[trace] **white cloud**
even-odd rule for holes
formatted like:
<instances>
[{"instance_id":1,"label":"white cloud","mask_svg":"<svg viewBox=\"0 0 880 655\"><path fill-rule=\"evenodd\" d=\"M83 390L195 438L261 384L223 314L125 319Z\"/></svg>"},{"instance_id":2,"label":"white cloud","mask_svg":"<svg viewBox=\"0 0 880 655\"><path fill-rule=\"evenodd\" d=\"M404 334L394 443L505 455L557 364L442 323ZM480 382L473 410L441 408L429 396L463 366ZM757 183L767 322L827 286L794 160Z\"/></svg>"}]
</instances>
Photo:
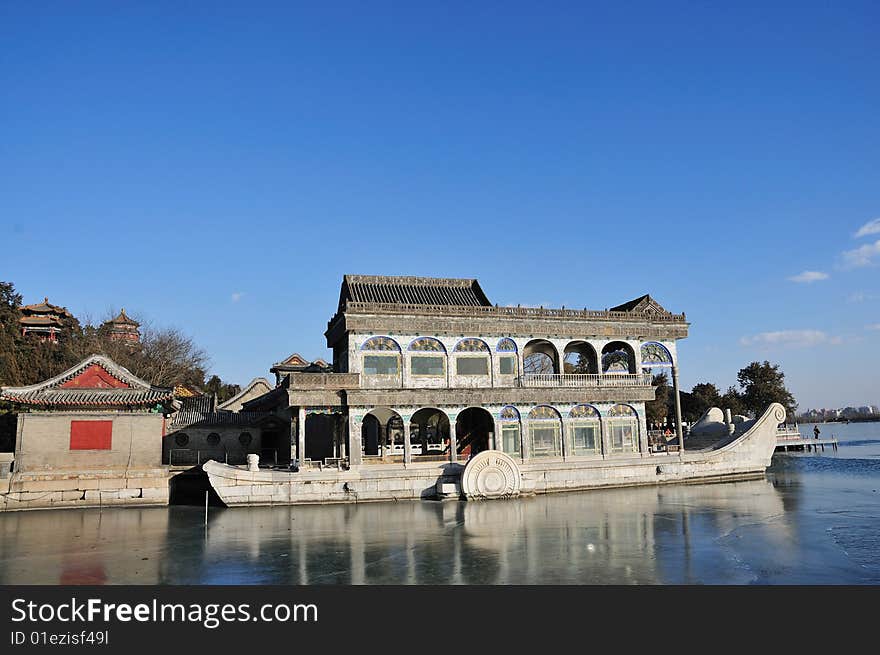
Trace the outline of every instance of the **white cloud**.
<instances>
[{"instance_id":1,"label":"white cloud","mask_svg":"<svg viewBox=\"0 0 880 655\"><path fill-rule=\"evenodd\" d=\"M817 281L828 279L829 275L826 273L818 271L804 271L797 275L789 277L788 280L799 283L811 283Z\"/></svg>"},{"instance_id":2,"label":"white cloud","mask_svg":"<svg viewBox=\"0 0 880 655\"><path fill-rule=\"evenodd\" d=\"M820 330L784 330L780 331L765 332L741 338L740 345L747 347L769 348L777 346L789 348L802 348L826 344L836 345L842 342L841 337L831 336Z\"/></svg>"},{"instance_id":3,"label":"white cloud","mask_svg":"<svg viewBox=\"0 0 880 655\"><path fill-rule=\"evenodd\" d=\"M869 330L876 331L880 331L880 323L870 325L866 326L866 329Z\"/></svg>"},{"instance_id":4,"label":"white cloud","mask_svg":"<svg viewBox=\"0 0 880 655\"><path fill-rule=\"evenodd\" d=\"M875 257L880 256L880 240L872 244L867 244L855 249L846 251L842 253L843 264L845 268L855 268L868 266L872 264Z\"/></svg>"},{"instance_id":5,"label":"white cloud","mask_svg":"<svg viewBox=\"0 0 880 655\"><path fill-rule=\"evenodd\" d=\"M854 236L857 238L875 234L880 234L880 217L868 222L861 227L859 229Z\"/></svg>"},{"instance_id":6,"label":"white cloud","mask_svg":"<svg viewBox=\"0 0 880 655\"><path fill-rule=\"evenodd\" d=\"M231 302L236 303L245 295L244 292L235 292L231 294Z\"/></svg>"}]
</instances>

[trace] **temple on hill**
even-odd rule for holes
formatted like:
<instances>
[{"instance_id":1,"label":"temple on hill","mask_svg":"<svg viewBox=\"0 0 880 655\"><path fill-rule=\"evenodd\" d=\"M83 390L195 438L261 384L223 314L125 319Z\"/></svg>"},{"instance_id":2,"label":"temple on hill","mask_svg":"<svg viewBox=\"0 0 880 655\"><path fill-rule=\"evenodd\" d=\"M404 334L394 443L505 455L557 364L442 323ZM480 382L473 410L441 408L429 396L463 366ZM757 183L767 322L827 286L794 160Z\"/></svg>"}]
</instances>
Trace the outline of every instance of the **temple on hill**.
<instances>
[{"instance_id":1,"label":"temple on hill","mask_svg":"<svg viewBox=\"0 0 880 655\"><path fill-rule=\"evenodd\" d=\"M70 320L75 317L64 307L57 306L49 303L46 296L43 302L31 305L27 305L20 308L22 316L19 320L22 336L31 335L43 341L57 342L63 332L65 320Z\"/></svg>"},{"instance_id":2,"label":"temple on hill","mask_svg":"<svg viewBox=\"0 0 880 655\"><path fill-rule=\"evenodd\" d=\"M114 318L104 324L108 331L109 339L113 341L121 341L132 344L136 344L140 342L139 323L126 315L124 307L119 314Z\"/></svg>"}]
</instances>

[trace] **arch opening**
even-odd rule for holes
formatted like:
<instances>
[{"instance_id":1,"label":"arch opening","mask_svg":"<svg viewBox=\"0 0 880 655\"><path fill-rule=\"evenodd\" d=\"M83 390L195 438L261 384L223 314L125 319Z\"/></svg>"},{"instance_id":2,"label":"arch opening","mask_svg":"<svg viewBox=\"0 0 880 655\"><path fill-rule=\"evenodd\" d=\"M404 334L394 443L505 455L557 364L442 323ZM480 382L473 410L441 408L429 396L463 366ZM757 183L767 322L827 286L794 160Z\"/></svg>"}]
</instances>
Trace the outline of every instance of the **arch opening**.
<instances>
[{"instance_id":1,"label":"arch opening","mask_svg":"<svg viewBox=\"0 0 880 655\"><path fill-rule=\"evenodd\" d=\"M410 419L410 435L412 458L424 461L444 461L449 459L450 425L449 419L445 412L435 408L422 408L415 412Z\"/></svg>"},{"instance_id":2,"label":"arch opening","mask_svg":"<svg viewBox=\"0 0 880 655\"><path fill-rule=\"evenodd\" d=\"M456 446L457 456L467 458L490 448L494 445L494 420L491 414L484 408L472 407L466 409L459 414L456 421Z\"/></svg>"}]
</instances>

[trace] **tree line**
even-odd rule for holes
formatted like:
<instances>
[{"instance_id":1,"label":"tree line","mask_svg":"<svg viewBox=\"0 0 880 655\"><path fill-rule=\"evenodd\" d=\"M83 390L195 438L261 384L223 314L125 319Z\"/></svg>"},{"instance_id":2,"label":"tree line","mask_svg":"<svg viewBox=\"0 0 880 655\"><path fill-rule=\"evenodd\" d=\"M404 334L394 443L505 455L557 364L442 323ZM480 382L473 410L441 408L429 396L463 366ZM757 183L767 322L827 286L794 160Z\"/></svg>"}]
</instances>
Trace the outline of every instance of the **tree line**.
<instances>
[{"instance_id":1,"label":"tree line","mask_svg":"<svg viewBox=\"0 0 880 655\"><path fill-rule=\"evenodd\" d=\"M0 386L19 386L37 383L60 373L93 354L103 354L155 386L170 387L181 385L216 394L220 403L241 391L239 385L225 383L216 375L208 376L209 356L192 339L176 328L158 327L145 320L135 317L140 323L140 342L136 344L110 338L109 327L105 321L85 320L82 324L77 317L64 318L61 337L54 343L35 338L31 335L22 336L20 328L22 297L11 282L0 282Z\"/></svg>"},{"instance_id":2,"label":"tree line","mask_svg":"<svg viewBox=\"0 0 880 655\"><path fill-rule=\"evenodd\" d=\"M765 362L752 362L737 373L737 386L730 386L724 394L714 383L704 382L694 385L690 392L680 391L682 421L690 423L696 422L711 406L731 410L733 415L747 415L760 416L772 402L778 402L786 408L789 419L795 420L797 403L785 385L785 376L778 365ZM675 421L674 396L667 374L663 372L653 376L653 384L657 387L656 400L646 403L646 419L648 424L667 425Z\"/></svg>"}]
</instances>

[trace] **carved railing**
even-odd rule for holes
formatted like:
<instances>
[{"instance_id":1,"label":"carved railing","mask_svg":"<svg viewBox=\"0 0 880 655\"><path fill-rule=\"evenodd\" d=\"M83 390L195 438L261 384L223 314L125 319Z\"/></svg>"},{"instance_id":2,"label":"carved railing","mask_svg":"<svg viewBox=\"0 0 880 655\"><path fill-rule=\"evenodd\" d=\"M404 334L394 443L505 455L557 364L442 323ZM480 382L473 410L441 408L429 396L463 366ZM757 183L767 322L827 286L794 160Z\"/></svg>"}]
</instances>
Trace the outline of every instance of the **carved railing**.
<instances>
[{"instance_id":1,"label":"carved railing","mask_svg":"<svg viewBox=\"0 0 880 655\"><path fill-rule=\"evenodd\" d=\"M598 310L510 306L467 306L382 303L347 301L344 312L391 314L453 316L513 318L582 319L611 320L615 321L665 323L686 323L686 314L653 314L603 310ZM328 328L339 318L337 314L328 323Z\"/></svg>"},{"instance_id":2,"label":"carved railing","mask_svg":"<svg viewBox=\"0 0 880 655\"><path fill-rule=\"evenodd\" d=\"M517 386L526 388L585 387L635 387L652 386L652 376L648 374L526 374L517 378Z\"/></svg>"}]
</instances>

